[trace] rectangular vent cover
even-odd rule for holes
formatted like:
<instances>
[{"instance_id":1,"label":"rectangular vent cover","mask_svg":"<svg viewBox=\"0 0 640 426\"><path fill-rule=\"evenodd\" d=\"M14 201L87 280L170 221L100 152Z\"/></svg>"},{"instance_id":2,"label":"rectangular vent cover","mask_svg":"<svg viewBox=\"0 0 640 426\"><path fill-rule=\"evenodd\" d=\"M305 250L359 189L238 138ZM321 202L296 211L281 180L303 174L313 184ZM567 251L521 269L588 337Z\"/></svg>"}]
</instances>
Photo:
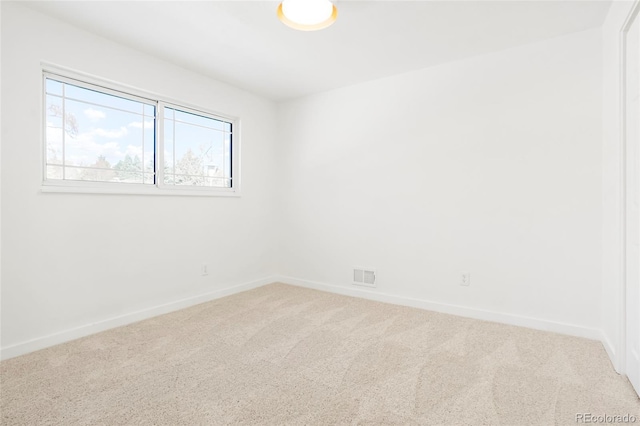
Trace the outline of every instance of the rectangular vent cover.
<instances>
[{"instance_id":1,"label":"rectangular vent cover","mask_svg":"<svg viewBox=\"0 0 640 426\"><path fill-rule=\"evenodd\" d=\"M376 287L376 271L372 269L369 269L357 267L353 269L353 284L371 287Z\"/></svg>"}]
</instances>

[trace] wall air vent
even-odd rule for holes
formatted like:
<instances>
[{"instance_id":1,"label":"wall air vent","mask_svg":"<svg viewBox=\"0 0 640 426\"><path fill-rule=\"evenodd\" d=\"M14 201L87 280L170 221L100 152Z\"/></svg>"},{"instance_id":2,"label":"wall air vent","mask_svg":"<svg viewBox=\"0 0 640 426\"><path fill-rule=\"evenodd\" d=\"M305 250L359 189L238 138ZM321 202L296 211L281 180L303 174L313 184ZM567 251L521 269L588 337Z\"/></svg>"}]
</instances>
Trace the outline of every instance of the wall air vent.
<instances>
[{"instance_id":1,"label":"wall air vent","mask_svg":"<svg viewBox=\"0 0 640 426\"><path fill-rule=\"evenodd\" d=\"M376 287L376 272L374 269L366 268L355 267L353 270L353 284L356 285L371 287Z\"/></svg>"}]
</instances>

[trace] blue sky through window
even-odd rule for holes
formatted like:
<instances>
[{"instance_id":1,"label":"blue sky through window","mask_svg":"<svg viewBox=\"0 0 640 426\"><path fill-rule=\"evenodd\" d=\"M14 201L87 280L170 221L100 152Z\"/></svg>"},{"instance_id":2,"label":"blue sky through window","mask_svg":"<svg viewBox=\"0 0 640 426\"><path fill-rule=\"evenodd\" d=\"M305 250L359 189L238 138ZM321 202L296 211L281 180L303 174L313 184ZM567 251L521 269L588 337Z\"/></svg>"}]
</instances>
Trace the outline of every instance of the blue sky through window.
<instances>
[{"instance_id":1,"label":"blue sky through window","mask_svg":"<svg viewBox=\"0 0 640 426\"><path fill-rule=\"evenodd\" d=\"M46 78L46 109L47 177L54 179L103 180L141 183L153 183L155 140L155 105L100 92ZM231 168L231 123L171 108L165 108L164 136L165 173L172 174L164 183L230 187ZM89 169L100 169L101 176ZM195 178L179 178L178 175L191 176ZM116 173L108 172L116 169Z\"/></svg>"}]
</instances>

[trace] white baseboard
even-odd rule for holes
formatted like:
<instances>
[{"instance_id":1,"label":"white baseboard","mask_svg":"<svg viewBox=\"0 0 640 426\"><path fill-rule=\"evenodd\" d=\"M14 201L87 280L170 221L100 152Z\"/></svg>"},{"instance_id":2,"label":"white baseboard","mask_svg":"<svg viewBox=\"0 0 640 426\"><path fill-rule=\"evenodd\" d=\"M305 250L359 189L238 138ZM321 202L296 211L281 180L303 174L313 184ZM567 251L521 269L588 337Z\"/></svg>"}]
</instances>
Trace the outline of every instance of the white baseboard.
<instances>
[{"instance_id":1,"label":"white baseboard","mask_svg":"<svg viewBox=\"0 0 640 426\"><path fill-rule=\"evenodd\" d=\"M603 336L601 330L565 323L485 310L401 296L397 296L361 288L341 286L317 282L279 275L278 281L282 283L334 293L405 306L413 307L432 311L476 319L524 327L601 341Z\"/></svg>"},{"instance_id":2,"label":"white baseboard","mask_svg":"<svg viewBox=\"0 0 640 426\"><path fill-rule=\"evenodd\" d=\"M496 322L591 339L601 341L611 359L615 360L615 350L601 330L570 324L472 308L413 298L393 295L360 288L354 288L317 282L284 276L274 276L201 294L114 317L18 343L0 349L0 359L7 359L107 330L178 310L223 297L263 286L274 282L278 282L323 291L393 304L412 307L481 320ZM618 370L615 361L614 366Z\"/></svg>"},{"instance_id":3,"label":"white baseboard","mask_svg":"<svg viewBox=\"0 0 640 426\"><path fill-rule=\"evenodd\" d=\"M0 349L0 359L4 360L69 341L107 330L178 310L262 286L277 281L277 277L269 277L263 279L224 288L151 307L106 319L32 339L5 347Z\"/></svg>"},{"instance_id":4,"label":"white baseboard","mask_svg":"<svg viewBox=\"0 0 640 426\"><path fill-rule=\"evenodd\" d=\"M625 374L624 367L621 362L621 360L617 357L617 353L616 348L609 339L604 332L601 335L601 340L604 347L612 363L613 367L618 374Z\"/></svg>"}]
</instances>

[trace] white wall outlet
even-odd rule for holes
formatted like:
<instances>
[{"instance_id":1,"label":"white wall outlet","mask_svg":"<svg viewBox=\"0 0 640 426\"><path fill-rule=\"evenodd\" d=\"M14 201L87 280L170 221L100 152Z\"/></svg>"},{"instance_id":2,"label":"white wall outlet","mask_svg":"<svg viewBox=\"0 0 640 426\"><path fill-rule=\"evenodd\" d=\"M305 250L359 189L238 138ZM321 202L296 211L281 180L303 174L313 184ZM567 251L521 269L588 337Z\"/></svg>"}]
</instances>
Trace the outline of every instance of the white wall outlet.
<instances>
[{"instance_id":1,"label":"white wall outlet","mask_svg":"<svg viewBox=\"0 0 640 426\"><path fill-rule=\"evenodd\" d=\"M204 263L203 262L201 269L201 275L204 276L208 275L208 264Z\"/></svg>"},{"instance_id":2,"label":"white wall outlet","mask_svg":"<svg viewBox=\"0 0 640 426\"><path fill-rule=\"evenodd\" d=\"M470 284L470 273L468 272L461 272L459 276L460 282L458 283L462 286L469 286Z\"/></svg>"}]
</instances>

